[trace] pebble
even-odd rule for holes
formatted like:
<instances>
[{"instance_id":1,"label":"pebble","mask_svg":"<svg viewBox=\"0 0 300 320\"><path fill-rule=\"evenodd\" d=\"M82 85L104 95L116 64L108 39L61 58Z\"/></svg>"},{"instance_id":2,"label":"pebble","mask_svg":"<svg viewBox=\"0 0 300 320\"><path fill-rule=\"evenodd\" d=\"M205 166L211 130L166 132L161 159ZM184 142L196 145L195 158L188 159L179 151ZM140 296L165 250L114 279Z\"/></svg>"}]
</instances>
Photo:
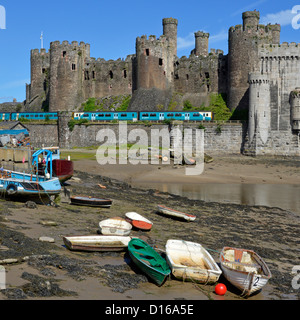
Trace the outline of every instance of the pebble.
<instances>
[{"instance_id":1,"label":"pebble","mask_svg":"<svg viewBox=\"0 0 300 320\"><path fill-rule=\"evenodd\" d=\"M40 223L45 226L57 226L57 223L54 221L41 221Z\"/></svg>"},{"instance_id":2,"label":"pebble","mask_svg":"<svg viewBox=\"0 0 300 320\"><path fill-rule=\"evenodd\" d=\"M54 239L50 237L43 236L39 238L39 241L52 243L56 241Z\"/></svg>"}]
</instances>

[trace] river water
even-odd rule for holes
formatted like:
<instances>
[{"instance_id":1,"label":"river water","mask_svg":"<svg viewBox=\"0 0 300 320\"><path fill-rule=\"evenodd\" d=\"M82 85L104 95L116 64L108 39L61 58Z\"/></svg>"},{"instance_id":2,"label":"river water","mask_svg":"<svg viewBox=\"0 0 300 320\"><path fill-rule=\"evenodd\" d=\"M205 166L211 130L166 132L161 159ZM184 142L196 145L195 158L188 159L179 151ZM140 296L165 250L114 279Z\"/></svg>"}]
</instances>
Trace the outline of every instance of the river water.
<instances>
[{"instance_id":1,"label":"river water","mask_svg":"<svg viewBox=\"0 0 300 320\"><path fill-rule=\"evenodd\" d=\"M204 184L179 184L157 183L138 183L137 187L144 187L156 189L163 192L167 192L189 198L195 200L203 200L208 201L230 203L250 205L259 205L273 207L278 207L296 213L300 215L300 185L272 184L220 184L216 183Z\"/></svg>"}]
</instances>

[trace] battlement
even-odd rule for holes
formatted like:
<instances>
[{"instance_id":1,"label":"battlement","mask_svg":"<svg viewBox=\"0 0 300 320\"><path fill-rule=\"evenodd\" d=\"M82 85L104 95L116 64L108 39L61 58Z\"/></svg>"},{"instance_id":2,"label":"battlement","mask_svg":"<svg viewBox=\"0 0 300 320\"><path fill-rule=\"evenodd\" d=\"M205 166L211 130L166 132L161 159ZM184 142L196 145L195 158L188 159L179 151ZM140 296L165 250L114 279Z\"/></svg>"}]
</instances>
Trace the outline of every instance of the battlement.
<instances>
[{"instance_id":1,"label":"battlement","mask_svg":"<svg viewBox=\"0 0 300 320\"><path fill-rule=\"evenodd\" d=\"M274 58L283 59L296 59L298 60L300 56L300 43L292 42L290 43L284 42L280 44L263 44L258 47L259 55L262 58L270 59Z\"/></svg>"},{"instance_id":2,"label":"battlement","mask_svg":"<svg viewBox=\"0 0 300 320\"><path fill-rule=\"evenodd\" d=\"M163 25L170 24L175 24L177 27L178 23L178 20L174 18L164 18L162 21Z\"/></svg>"},{"instance_id":3,"label":"battlement","mask_svg":"<svg viewBox=\"0 0 300 320\"><path fill-rule=\"evenodd\" d=\"M209 38L209 35L211 34L207 33L206 33L202 31L198 31L194 33L195 37L208 38Z\"/></svg>"},{"instance_id":4,"label":"battlement","mask_svg":"<svg viewBox=\"0 0 300 320\"><path fill-rule=\"evenodd\" d=\"M68 46L73 47L85 48L86 47L91 45L87 43L81 41L78 46L78 41L73 41L70 43L69 41L65 40L61 42L57 40L57 41L50 42L50 47Z\"/></svg>"},{"instance_id":5,"label":"battlement","mask_svg":"<svg viewBox=\"0 0 300 320\"><path fill-rule=\"evenodd\" d=\"M268 76L266 74L262 74L259 72L252 72L254 73L249 73L248 79L248 83L251 84L269 84L270 81L269 80Z\"/></svg>"},{"instance_id":6,"label":"battlement","mask_svg":"<svg viewBox=\"0 0 300 320\"><path fill-rule=\"evenodd\" d=\"M300 98L300 88L298 87L296 87L295 90L291 91L290 96L291 94L291 98L298 99Z\"/></svg>"},{"instance_id":7,"label":"battlement","mask_svg":"<svg viewBox=\"0 0 300 320\"><path fill-rule=\"evenodd\" d=\"M47 55L50 53L48 52L47 52L45 48L40 48L42 49L32 49L31 51L31 55Z\"/></svg>"},{"instance_id":8,"label":"battlement","mask_svg":"<svg viewBox=\"0 0 300 320\"><path fill-rule=\"evenodd\" d=\"M280 32L281 31L281 27L280 24L267 24L269 25L259 24L255 27L257 28L249 28L243 29L243 25L239 24L238 25L232 26L229 29L229 33L240 33L238 32L245 34L243 33L250 34L257 33L261 34L266 33Z\"/></svg>"}]
</instances>

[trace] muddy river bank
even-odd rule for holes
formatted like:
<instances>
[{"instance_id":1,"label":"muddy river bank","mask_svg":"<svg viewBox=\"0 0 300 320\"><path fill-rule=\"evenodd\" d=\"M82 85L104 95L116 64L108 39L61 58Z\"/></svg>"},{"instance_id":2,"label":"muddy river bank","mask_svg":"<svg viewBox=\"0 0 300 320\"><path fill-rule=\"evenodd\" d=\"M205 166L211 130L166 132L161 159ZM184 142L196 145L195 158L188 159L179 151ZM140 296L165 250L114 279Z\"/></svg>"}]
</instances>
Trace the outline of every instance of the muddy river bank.
<instances>
[{"instance_id":1,"label":"muddy river bank","mask_svg":"<svg viewBox=\"0 0 300 320\"><path fill-rule=\"evenodd\" d=\"M134 266L127 252L70 252L64 245L62 237L68 235L78 235L97 234L99 222L109 217L122 216L129 211L139 212L153 222L152 230L147 232L132 229L131 236L143 239L163 253L167 239L181 239L200 243L208 249L218 263L219 253L224 245L251 249L257 252L267 262L273 277L260 293L248 298L248 300L299 300L299 290L293 288L292 281L295 276L292 272L293 266L300 265L299 238L299 227L300 217L292 212L277 208L222 203L193 200L152 189L146 190L131 187L128 183L98 175L76 171L75 175L67 184L56 206L40 203L35 208L27 207L24 202L13 202L3 198L0 202L0 263L5 270L5 287L0 290L0 300L51 300L55 299L76 300L82 299L107 300L240 300L239 291L233 287L221 276L220 281L226 284L228 291L221 297L214 294L214 285L201 285L189 282L183 282L170 277L162 287L158 287ZM109 209L74 206L69 203L69 195L83 195L113 199L113 204ZM156 207L159 203L197 216L196 220L192 222L179 221L157 214ZM39 241L40 236L55 239L52 243ZM97 185L105 185L105 190Z\"/></svg>"}]
</instances>

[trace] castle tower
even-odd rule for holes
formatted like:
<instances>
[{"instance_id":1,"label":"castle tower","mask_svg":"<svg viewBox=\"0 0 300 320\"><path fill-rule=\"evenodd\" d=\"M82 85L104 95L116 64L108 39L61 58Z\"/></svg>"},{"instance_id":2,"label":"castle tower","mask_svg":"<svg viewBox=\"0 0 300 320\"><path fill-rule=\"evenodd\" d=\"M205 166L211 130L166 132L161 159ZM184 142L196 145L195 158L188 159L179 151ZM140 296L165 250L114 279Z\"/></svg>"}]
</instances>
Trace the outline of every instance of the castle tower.
<instances>
[{"instance_id":1,"label":"castle tower","mask_svg":"<svg viewBox=\"0 0 300 320\"><path fill-rule=\"evenodd\" d=\"M254 29L254 30L258 28L259 21L260 17L260 13L257 11L247 11L242 14L243 24L243 31L250 29Z\"/></svg>"},{"instance_id":2,"label":"castle tower","mask_svg":"<svg viewBox=\"0 0 300 320\"><path fill-rule=\"evenodd\" d=\"M176 57L177 53L177 30L178 20L173 18L164 18L162 22L163 24L163 35L166 36L167 40L169 41L169 45L172 46L173 49L173 53ZM172 50L170 50L171 51L172 53Z\"/></svg>"},{"instance_id":3,"label":"castle tower","mask_svg":"<svg viewBox=\"0 0 300 320\"><path fill-rule=\"evenodd\" d=\"M280 38L280 25L270 25L266 26L259 24L259 11L249 11L243 13L243 25L238 25L229 29L229 35L228 39L229 43L228 66L228 105L231 110L241 111L248 109L249 99L249 91L248 76L249 72L254 72L259 70L259 64L258 49L260 45L265 44L270 45L278 42Z\"/></svg>"},{"instance_id":4,"label":"castle tower","mask_svg":"<svg viewBox=\"0 0 300 320\"><path fill-rule=\"evenodd\" d=\"M39 111L43 105L45 106L49 92L49 80L50 58L50 54L46 52L46 49L33 49L30 54L31 72L31 84L27 85L26 96L26 108L30 108L30 110L35 110Z\"/></svg>"},{"instance_id":5,"label":"castle tower","mask_svg":"<svg viewBox=\"0 0 300 320\"><path fill-rule=\"evenodd\" d=\"M296 89L292 91L290 95L291 113L291 117L292 129L298 131L299 133L300 127L300 89L298 86Z\"/></svg>"},{"instance_id":6,"label":"castle tower","mask_svg":"<svg viewBox=\"0 0 300 320\"><path fill-rule=\"evenodd\" d=\"M264 144L267 142L269 135L271 127L270 89L270 85L268 77L266 74L263 75L259 73L249 73L249 110L248 133L248 138L251 144L256 134L256 143L258 143L258 138Z\"/></svg>"},{"instance_id":7,"label":"castle tower","mask_svg":"<svg viewBox=\"0 0 300 320\"><path fill-rule=\"evenodd\" d=\"M195 32L195 49L194 54L197 56L202 56L206 57L208 54L208 45L209 33L205 33L201 31L197 31L199 32Z\"/></svg>"},{"instance_id":8,"label":"castle tower","mask_svg":"<svg viewBox=\"0 0 300 320\"><path fill-rule=\"evenodd\" d=\"M59 42L60 41L50 42L50 62L51 66L50 71L50 90L49 109L50 111L73 110L80 105L83 100L84 95L83 92L83 84L84 78L88 75L83 72L85 59L89 58L90 46L81 41L79 46L77 41L73 41L71 44L67 41Z\"/></svg>"}]
</instances>

